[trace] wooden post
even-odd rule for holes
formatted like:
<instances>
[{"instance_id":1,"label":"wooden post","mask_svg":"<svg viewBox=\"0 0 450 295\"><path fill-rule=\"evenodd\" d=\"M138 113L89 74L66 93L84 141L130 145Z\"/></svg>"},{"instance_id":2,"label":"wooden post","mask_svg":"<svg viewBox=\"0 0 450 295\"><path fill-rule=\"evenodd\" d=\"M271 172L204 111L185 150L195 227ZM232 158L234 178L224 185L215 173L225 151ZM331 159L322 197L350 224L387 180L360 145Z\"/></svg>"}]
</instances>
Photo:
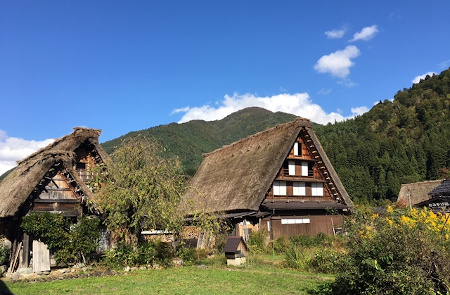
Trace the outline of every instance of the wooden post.
<instances>
[{"instance_id":1,"label":"wooden post","mask_svg":"<svg viewBox=\"0 0 450 295\"><path fill-rule=\"evenodd\" d=\"M29 261L30 247L29 235L25 233L23 234L23 238L22 259L22 266L20 267L27 268L29 267Z\"/></svg>"}]
</instances>

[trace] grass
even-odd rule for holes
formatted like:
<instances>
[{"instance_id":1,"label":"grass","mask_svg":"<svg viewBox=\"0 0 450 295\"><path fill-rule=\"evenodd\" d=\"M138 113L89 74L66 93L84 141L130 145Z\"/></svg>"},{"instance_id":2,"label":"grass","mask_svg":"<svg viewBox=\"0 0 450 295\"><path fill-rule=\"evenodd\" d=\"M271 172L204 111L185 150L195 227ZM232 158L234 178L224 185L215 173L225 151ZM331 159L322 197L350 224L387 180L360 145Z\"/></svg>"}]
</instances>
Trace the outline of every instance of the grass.
<instances>
[{"instance_id":1,"label":"grass","mask_svg":"<svg viewBox=\"0 0 450 295\"><path fill-rule=\"evenodd\" d=\"M8 288L12 293L20 295L33 294L125 294L129 295L146 294L254 294L262 295L267 294L310 294L323 283L333 281L333 276L307 273L289 269L280 268L275 265L264 264L241 267L209 266L201 268L196 266L189 266L155 270L140 270L111 276L82 278L47 282L30 283L20 282L5 282L4 287Z\"/></svg>"}]
</instances>

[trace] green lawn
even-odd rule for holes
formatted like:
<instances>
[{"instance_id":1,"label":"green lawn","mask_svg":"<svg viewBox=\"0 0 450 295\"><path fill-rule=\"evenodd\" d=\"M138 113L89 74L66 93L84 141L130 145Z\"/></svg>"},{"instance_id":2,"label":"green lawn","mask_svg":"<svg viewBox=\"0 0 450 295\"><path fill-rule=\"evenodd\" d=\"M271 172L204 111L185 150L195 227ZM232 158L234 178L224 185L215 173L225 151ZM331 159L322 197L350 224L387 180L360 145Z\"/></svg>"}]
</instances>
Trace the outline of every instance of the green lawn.
<instances>
[{"instance_id":1,"label":"green lawn","mask_svg":"<svg viewBox=\"0 0 450 295\"><path fill-rule=\"evenodd\" d=\"M6 286L13 293L19 295L34 294L125 294L129 295L144 294L256 294L309 294L322 283L332 281L334 277L325 275L306 273L267 265L255 266L243 268L232 268L212 266L201 268L194 266L154 270L140 270L112 276L83 278L32 283L18 282L14 283L5 281Z\"/></svg>"}]
</instances>

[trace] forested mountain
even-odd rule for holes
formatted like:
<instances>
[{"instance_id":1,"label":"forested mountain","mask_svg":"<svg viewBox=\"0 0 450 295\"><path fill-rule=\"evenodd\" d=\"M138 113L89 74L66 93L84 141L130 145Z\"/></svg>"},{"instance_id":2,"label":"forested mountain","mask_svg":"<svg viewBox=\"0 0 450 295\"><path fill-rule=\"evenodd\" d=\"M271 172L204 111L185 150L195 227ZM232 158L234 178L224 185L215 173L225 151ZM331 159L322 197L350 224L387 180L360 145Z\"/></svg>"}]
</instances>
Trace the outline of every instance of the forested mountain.
<instances>
[{"instance_id":1,"label":"forested mountain","mask_svg":"<svg viewBox=\"0 0 450 295\"><path fill-rule=\"evenodd\" d=\"M393 101L386 100L377 104L367 113L352 120L331 125L317 127L316 131L330 159L353 200L360 203L383 199L396 200L401 184L433 179L442 178L450 166L450 69L439 74L429 77L417 84L396 94Z\"/></svg>"},{"instance_id":2,"label":"forested mountain","mask_svg":"<svg viewBox=\"0 0 450 295\"><path fill-rule=\"evenodd\" d=\"M297 116L280 112L274 113L261 108L254 107L238 111L221 120L207 122L202 120L197 120L191 121L181 124L174 123L159 126L139 131L132 132L113 140L101 144L109 154L120 144L122 140L140 135L149 138L155 138L167 148L169 155L178 156L185 168L187 174L193 175L202 161L202 154L210 152L220 147L282 123L288 122L294 120Z\"/></svg>"}]
</instances>

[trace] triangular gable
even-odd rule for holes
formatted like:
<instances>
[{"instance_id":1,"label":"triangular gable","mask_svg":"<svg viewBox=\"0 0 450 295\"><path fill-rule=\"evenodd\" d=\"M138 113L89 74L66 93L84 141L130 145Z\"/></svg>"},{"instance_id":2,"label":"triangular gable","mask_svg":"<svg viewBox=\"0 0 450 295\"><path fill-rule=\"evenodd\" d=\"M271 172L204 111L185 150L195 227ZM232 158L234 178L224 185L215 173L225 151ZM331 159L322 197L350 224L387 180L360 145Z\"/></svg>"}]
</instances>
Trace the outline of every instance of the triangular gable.
<instances>
[{"instance_id":1,"label":"triangular gable","mask_svg":"<svg viewBox=\"0 0 450 295\"><path fill-rule=\"evenodd\" d=\"M272 210L289 210L330 208L335 209L353 209L353 204L349 197L312 129L307 126L303 126L299 133L268 191L265 200L261 203L264 208Z\"/></svg>"},{"instance_id":2,"label":"triangular gable","mask_svg":"<svg viewBox=\"0 0 450 295\"><path fill-rule=\"evenodd\" d=\"M29 211L38 212L51 212L62 213L68 216L80 216L82 213L82 205L87 197L92 195L91 191L72 168L70 163L59 161L54 163L52 167L47 171L41 180L31 193L28 199L28 201L23 204L27 208L22 208L24 213Z\"/></svg>"}]
</instances>

